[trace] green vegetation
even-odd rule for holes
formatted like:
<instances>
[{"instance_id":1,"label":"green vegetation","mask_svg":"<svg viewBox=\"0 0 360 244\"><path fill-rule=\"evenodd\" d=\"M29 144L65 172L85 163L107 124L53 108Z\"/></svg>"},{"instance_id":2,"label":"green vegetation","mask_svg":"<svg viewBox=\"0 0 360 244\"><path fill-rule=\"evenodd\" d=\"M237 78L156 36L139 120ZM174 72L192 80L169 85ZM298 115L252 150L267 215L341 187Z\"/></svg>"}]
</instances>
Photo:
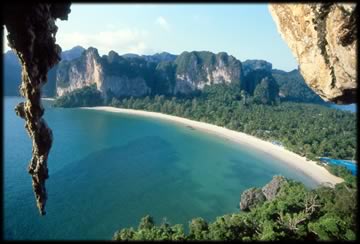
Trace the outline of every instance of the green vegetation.
<instances>
[{"instance_id":1,"label":"green vegetation","mask_svg":"<svg viewBox=\"0 0 360 244\"><path fill-rule=\"evenodd\" d=\"M212 72L216 67L220 63L224 64L227 68L233 71L232 77L229 79L234 83L240 83L240 77L236 75L237 71L241 71L241 62L233 57L224 52L221 52L217 54L207 51L193 51L191 52L183 52L175 59L174 64L176 67L176 74L181 75L188 74L196 84L197 82L207 80L208 71Z\"/></svg>"},{"instance_id":2,"label":"green vegetation","mask_svg":"<svg viewBox=\"0 0 360 244\"><path fill-rule=\"evenodd\" d=\"M265 78L261 80L260 84L257 85L254 91L254 98L257 103L267 104L274 103L276 99L278 92L278 87L274 79L270 78Z\"/></svg>"},{"instance_id":3,"label":"green vegetation","mask_svg":"<svg viewBox=\"0 0 360 244\"><path fill-rule=\"evenodd\" d=\"M324 165L330 173L341 178L343 178L347 185L348 185L354 188L356 185L356 177L354 177L351 173L351 171L344 166L328 164L329 165Z\"/></svg>"},{"instance_id":4,"label":"green vegetation","mask_svg":"<svg viewBox=\"0 0 360 244\"><path fill-rule=\"evenodd\" d=\"M357 192L356 184L350 185L345 182L337 185L333 188L322 186L312 190L308 189L301 183L287 179L285 184L281 187L275 199L266 201L251 208L249 212L240 212L217 217L215 221L209 223L201 218L192 219L189 224L189 232L185 233L183 227L179 224L172 226L165 222L158 226L155 225L153 219L149 216L144 217L141 221L137 229L131 228L127 228L120 230L114 234L114 240L243 240L251 241L255 240L259 241L280 240L355 240L357 231L356 223L357 207L357 200L356 196ZM356 178L350 174L346 175L353 178L352 182L356 182Z\"/></svg>"},{"instance_id":5,"label":"green vegetation","mask_svg":"<svg viewBox=\"0 0 360 244\"><path fill-rule=\"evenodd\" d=\"M284 99L288 101L301 102L307 102L323 104L325 103L316 93L307 86L303 78L298 70L294 70L289 72L287 72L280 70L275 70L275 69L271 72L279 87L280 92Z\"/></svg>"},{"instance_id":6,"label":"green vegetation","mask_svg":"<svg viewBox=\"0 0 360 244\"><path fill-rule=\"evenodd\" d=\"M278 99L274 100L270 96L271 90L263 88L261 83L259 92L255 91L255 96L251 96L235 84L228 85L220 84L205 87L202 93L179 97L159 95L136 98L131 97L117 98L112 95L103 100L95 87L77 90L59 98L55 102L55 106L68 107L106 105L117 107L158 112L183 117L224 127L249 134L270 141L278 141L289 150L313 160L323 156L334 158L354 160L356 152L356 115L350 112L331 109L325 106L314 104L287 102L282 102ZM263 81L267 84L272 81Z\"/></svg>"},{"instance_id":7,"label":"green vegetation","mask_svg":"<svg viewBox=\"0 0 360 244\"><path fill-rule=\"evenodd\" d=\"M313 160L323 156L351 160L355 159L356 145L356 115L349 112L331 109L321 105L278 101L278 105L272 105L262 104L262 102L269 103L266 95L251 96L241 91L239 86L213 85L205 87L203 92L199 95L184 98L160 96L137 98L113 98L108 105L117 107L159 112L226 127L233 130L240 131L270 141L279 141L289 150Z\"/></svg>"},{"instance_id":8,"label":"green vegetation","mask_svg":"<svg viewBox=\"0 0 360 244\"><path fill-rule=\"evenodd\" d=\"M98 106L103 104L103 99L100 92L97 89L95 84L79 89L77 89L67 94L56 99L53 105L53 106L58 107L84 107Z\"/></svg>"},{"instance_id":9,"label":"green vegetation","mask_svg":"<svg viewBox=\"0 0 360 244\"><path fill-rule=\"evenodd\" d=\"M313 160L321 156L351 160L355 159L356 149L356 114L329 108L323 105L291 102L282 100L276 95L279 88L273 78L259 72L247 74L257 81L258 85L243 89L242 84L233 83L229 85L222 84L206 86L203 91L186 95L160 95L141 97L117 97L109 92L103 97L94 85L68 93L55 101L55 106L69 107L107 105L117 107L150 111L174 115L212 124L247 133L265 140L281 142L287 149ZM357 231L356 221L357 209L357 193L356 178L342 166L326 166L331 173L344 178L345 182L338 184L333 188L322 186L316 189L308 189L301 183L289 180L281 188L275 199L265 201L251 207L249 212L240 212L217 217L212 223L200 218L192 219L189 224L189 232L186 234L182 225L171 225L164 220L158 227L149 215L142 219L137 229L132 227L123 229L115 233L114 240L275 240L355 240ZM174 65L168 62L157 64L156 69L164 71L162 76L150 81L165 93L175 84L171 78L176 71ZM161 84L154 81L164 80L167 85ZM110 62L122 61L114 57Z\"/></svg>"}]
</instances>

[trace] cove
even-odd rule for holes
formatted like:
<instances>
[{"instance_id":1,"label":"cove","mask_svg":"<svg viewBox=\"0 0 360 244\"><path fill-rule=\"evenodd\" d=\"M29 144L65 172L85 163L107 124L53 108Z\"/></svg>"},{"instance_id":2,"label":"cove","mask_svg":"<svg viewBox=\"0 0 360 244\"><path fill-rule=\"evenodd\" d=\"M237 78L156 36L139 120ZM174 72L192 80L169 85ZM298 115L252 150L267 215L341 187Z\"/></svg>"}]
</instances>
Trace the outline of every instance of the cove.
<instances>
[{"instance_id":1,"label":"cove","mask_svg":"<svg viewBox=\"0 0 360 244\"><path fill-rule=\"evenodd\" d=\"M271 180L272 176L280 174L302 182L309 187L316 187L315 183L312 179L282 163L263 152L239 145L217 136L208 134L186 126L152 118L90 110L53 108L45 101L45 118L54 135L54 142L49 157L49 178L47 182L48 198L46 216L40 216L37 211L31 185L31 178L27 171L27 166L31 156L31 142L24 128L24 121L15 115L14 107L22 98L11 97L4 98L4 239L111 239L116 230L131 226L137 227L140 218L148 214L152 215L158 224L165 219L172 224L181 223L186 228L191 218L200 217L212 222L216 216L239 211L240 194L248 188L262 186Z\"/></svg>"}]
</instances>

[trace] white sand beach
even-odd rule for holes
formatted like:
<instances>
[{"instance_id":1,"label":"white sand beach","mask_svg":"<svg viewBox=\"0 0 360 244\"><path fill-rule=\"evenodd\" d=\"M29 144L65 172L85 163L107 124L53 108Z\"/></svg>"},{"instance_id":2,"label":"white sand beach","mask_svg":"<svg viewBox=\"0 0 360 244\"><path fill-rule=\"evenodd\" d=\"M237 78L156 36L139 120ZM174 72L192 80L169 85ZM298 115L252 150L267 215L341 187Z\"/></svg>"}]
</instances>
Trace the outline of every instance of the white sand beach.
<instances>
[{"instance_id":1,"label":"white sand beach","mask_svg":"<svg viewBox=\"0 0 360 244\"><path fill-rule=\"evenodd\" d=\"M195 121L188 119L160 113L129 109L116 108L107 106L101 106L97 107L81 107L84 109L90 109L107 111L112 112L129 114L163 119L179 123L213 134L217 135L235 142L242 145L246 145L269 154L273 157L279 159L281 162L286 163L297 170L301 171L320 184L327 184L334 185L337 183L343 182L343 179L330 174L325 168L319 165L315 161L311 161L280 146L275 145L270 142L262 140L253 136L248 135L244 133L235 131L222 127L202 122Z\"/></svg>"}]
</instances>

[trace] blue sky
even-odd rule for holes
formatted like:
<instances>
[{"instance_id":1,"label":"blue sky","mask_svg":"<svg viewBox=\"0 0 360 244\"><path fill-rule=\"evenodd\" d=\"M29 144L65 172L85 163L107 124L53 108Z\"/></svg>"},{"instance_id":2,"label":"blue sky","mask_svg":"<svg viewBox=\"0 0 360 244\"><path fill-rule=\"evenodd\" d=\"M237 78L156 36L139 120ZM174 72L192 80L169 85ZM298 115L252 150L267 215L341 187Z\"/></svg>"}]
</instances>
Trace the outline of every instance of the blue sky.
<instances>
[{"instance_id":1,"label":"blue sky","mask_svg":"<svg viewBox=\"0 0 360 244\"><path fill-rule=\"evenodd\" d=\"M282 69L288 71L297 68L297 63L286 43L283 41L269 12L267 4L72 4L68 21L56 20L59 28L56 38L63 50L69 49L76 45L80 45L86 48L90 46L98 48L100 55L107 54L111 49L121 54L127 53L150 54L165 51L175 54L179 54L184 51L200 51L205 50L217 53L224 51L242 61L249 59L263 59L273 63L273 68Z\"/></svg>"}]
</instances>

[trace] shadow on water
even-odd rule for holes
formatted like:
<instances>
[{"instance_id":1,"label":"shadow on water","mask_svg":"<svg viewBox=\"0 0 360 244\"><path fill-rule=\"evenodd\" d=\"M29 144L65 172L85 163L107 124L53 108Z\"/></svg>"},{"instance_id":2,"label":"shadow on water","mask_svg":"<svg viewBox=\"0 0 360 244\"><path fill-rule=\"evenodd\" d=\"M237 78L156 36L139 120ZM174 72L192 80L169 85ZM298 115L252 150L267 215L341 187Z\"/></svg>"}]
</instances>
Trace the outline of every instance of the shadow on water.
<instances>
[{"instance_id":1,"label":"shadow on water","mask_svg":"<svg viewBox=\"0 0 360 244\"><path fill-rule=\"evenodd\" d=\"M179 159L176 149L171 143L157 136L150 136L132 141L124 146L119 146L102 149L88 155L82 159L68 164L50 177L47 186L48 193L47 214L44 218L39 217L34 213L23 218L32 218L20 222L12 223L12 229L6 228L6 237L22 239L110 239L117 229L133 226L137 228L140 218L148 214L153 215L158 225L165 216L172 223L183 223L185 228L192 217L201 216L208 213L208 207L203 209L202 206L207 204L200 200L207 198L205 193L198 194L201 186L190 178L190 169L183 170L177 166ZM29 208L28 212L36 210ZM21 233L21 237L15 233ZM38 232L34 230L42 230Z\"/></svg>"},{"instance_id":2,"label":"shadow on water","mask_svg":"<svg viewBox=\"0 0 360 244\"><path fill-rule=\"evenodd\" d=\"M261 186L269 182L272 178L272 176L278 173L274 168L274 165L269 165L264 162L258 163L253 159L248 159L246 158L242 159L228 159L232 163L230 169L228 173L226 173L226 177L238 179L241 174L241 182L246 185L243 186L248 188L255 186L256 187ZM248 172L245 174L242 172Z\"/></svg>"},{"instance_id":3,"label":"shadow on water","mask_svg":"<svg viewBox=\"0 0 360 244\"><path fill-rule=\"evenodd\" d=\"M159 185L165 185L170 184L178 178L183 178L186 172L174 169L178 160L176 151L171 144L159 137L145 137L121 146L108 148L97 151L80 160L70 164L60 171L53 175L54 182L49 180L49 214L51 214L50 204L55 208L67 207L71 209L68 213L69 221L75 217L81 217L77 222L77 228L88 228L90 233L93 227L94 238L99 236L102 231L111 234L121 222L124 226L137 223L141 217L149 212L154 202L153 195L160 197L154 190L159 189ZM103 228L96 223L100 218L106 222L112 222L112 228L104 224ZM60 194L66 194L66 198L59 198ZM75 233L69 234L73 238Z\"/></svg>"}]
</instances>

